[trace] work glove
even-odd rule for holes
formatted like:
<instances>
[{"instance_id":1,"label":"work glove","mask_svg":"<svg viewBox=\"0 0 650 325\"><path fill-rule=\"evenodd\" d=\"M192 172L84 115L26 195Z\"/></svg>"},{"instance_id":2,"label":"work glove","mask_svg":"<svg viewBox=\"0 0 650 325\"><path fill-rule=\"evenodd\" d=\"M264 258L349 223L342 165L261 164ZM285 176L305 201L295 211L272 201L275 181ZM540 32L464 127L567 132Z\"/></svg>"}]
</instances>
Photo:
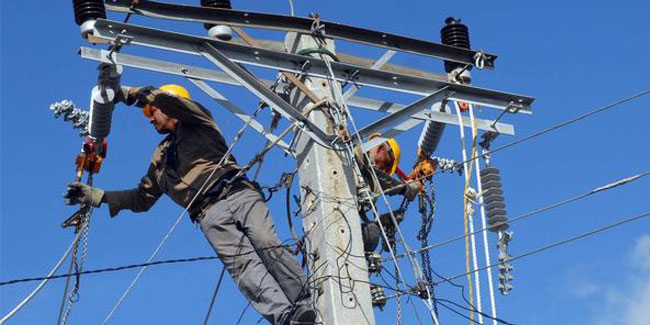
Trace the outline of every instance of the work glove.
<instances>
[{"instance_id":1,"label":"work glove","mask_svg":"<svg viewBox=\"0 0 650 325\"><path fill-rule=\"evenodd\" d=\"M65 203L68 205L83 204L95 207L99 207L102 201L104 195L104 191L79 182L74 182L69 184L64 195Z\"/></svg>"},{"instance_id":2,"label":"work glove","mask_svg":"<svg viewBox=\"0 0 650 325\"><path fill-rule=\"evenodd\" d=\"M413 201L419 192L420 191L420 187L418 183L419 182L412 181L407 183L406 182L404 196L408 201Z\"/></svg>"},{"instance_id":3,"label":"work glove","mask_svg":"<svg viewBox=\"0 0 650 325\"><path fill-rule=\"evenodd\" d=\"M156 88L152 86L144 86L146 87L137 88L133 94L134 99L137 101L136 104L137 107L143 107L150 103L154 100L155 96L154 92Z\"/></svg>"}]
</instances>

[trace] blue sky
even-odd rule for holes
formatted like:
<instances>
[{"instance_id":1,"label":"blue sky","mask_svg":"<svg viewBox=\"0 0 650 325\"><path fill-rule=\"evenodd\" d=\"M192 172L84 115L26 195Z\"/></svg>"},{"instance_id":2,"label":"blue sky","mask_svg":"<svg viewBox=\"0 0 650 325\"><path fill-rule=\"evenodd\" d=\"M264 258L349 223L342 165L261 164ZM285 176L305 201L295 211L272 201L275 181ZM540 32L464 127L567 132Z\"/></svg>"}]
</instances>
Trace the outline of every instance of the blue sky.
<instances>
[{"instance_id":1,"label":"blue sky","mask_svg":"<svg viewBox=\"0 0 650 325\"><path fill-rule=\"evenodd\" d=\"M501 136L494 145L500 145L604 104L644 90L650 87L650 70L646 62L650 4L646 1L447 2L419 1L294 1L299 15L318 12L324 19L438 41L440 28L449 14L462 19L470 28L473 47L499 55L494 71L473 71L474 85L535 96L534 115L506 117L516 128L516 137ZM46 274L72 240L72 230L61 230L59 223L75 210L63 204L61 197L66 184L72 180L80 139L67 123L53 119L48 107L51 102L69 98L84 108L96 79L96 63L80 59L76 53L79 46L90 46L79 37L70 1L24 1L3 1L1 5L1 116L0 279L5 280ZM519 324L644 324L650 314L650 220L646 219L514 262L515 289L506 297L496 297L500 318ZM501 169L509 216L515 216L648 169L648 96L589 119L495 154L492 163ZM113 319L114 323L197 323L203 320L221 265L218 261L149 268ZM552 242L649 210L650 184L646 179L512 225L511 254L516 255ZM123 213L111 220L105 207L94 213L90 231L87 269L144 262L182 209L165 197L148 214ZM145 121L138 110L121 106L114 113L108 158L94 184L107 190L136 186L160 137ZM70 324L100 323L138 270L83 276L79 299L70 317ZM460 235L463 231L461 198L463 179L453 174L436 175L438 208L430 243ZM181 83L214 112L229 142L242 124L182 79L127 68L122 79L125 85ZM65 281L53 280L12 320L11 324L38 324L55 322ZM200 230L185 219L163 250L158 259L213 255ZM213 312L213 324L234 324L246 303L230 279L225 280ZM448 276L464 272L464 245L460 242L431 250L435 271ZM274 184L282 172L292 169L296 163L273 150L263 168L261 183ZM36 282L0 287L0 314L4 315L35 287ZM133 17L131 23L203 35L203 26ZM287 1L233 1L234 8L277 13L288 13ZM400 53L390 62L442 73L441 61ZM216 85L221 92L251 113L258 100L242 88ZM128 47L123 52L210 67L198 58ZM261 149L263 139L250 130L234 153L243 162ZM447 128L438 155L461 160L457 130ZM404 149L402 168L411 166L419 132L419 128L398 138ZM283 201L277 197L269 203L282 239L288 237ZM337 50L377 59L383 50L338 42ZM363 89L359 95L406 103L416 98L388 92ZM420 217L413 208L402 228L414 247ZM376 309L377 324L394 324L395 306L391 301L383 313ZM436 290L439 297L462 303L458 289L443 284ZM456 324L468 322L441 308L442 324ZM379 116L355 109L356 120L365 123ZM253 36L281 40L282 33L250 31ZM241 324L253 324L260 318L253 310L248 310ZM404 310L404 324L417 323L411 310ZM486 118L495 116L489 108L477 113ZM254 70L269 79L273 72ZM109 18L123 20L123 16L109 13ZM423 316L426 310L418 303L418 312Z\"/></svg>"}]
</instances>

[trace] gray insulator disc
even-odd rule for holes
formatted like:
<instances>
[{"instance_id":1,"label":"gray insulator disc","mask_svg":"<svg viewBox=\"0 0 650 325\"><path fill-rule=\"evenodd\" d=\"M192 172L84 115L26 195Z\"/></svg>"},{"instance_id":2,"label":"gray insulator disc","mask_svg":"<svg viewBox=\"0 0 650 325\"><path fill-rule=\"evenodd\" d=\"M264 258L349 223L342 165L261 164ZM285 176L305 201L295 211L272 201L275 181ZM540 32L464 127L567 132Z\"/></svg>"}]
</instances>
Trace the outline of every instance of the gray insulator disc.
<instances>
[{"instance_id":1,"label":"gray insulator disc","mask_svg":"<svg viewBox=\"0 0 650 325\"><path fill-rule=\"evenodd\" d=\"M485 175L481 176L481 181L484 183L491 181L499 181L499 183L501 179L499 175L497 174L487 174L489 175Z\"/></svg>"},{"instance_id":2,"label":"gray insulator disc","mask_svg":"<svg viewBox=\"0 0 650 325\"><path fill-rule=\"evenodd\" d=\"M484 197L484 203L486 206L489 205L494 204L494 202L503 202L504 200L503 196L495 194L490 196Z\"/></svg>"},{"instance_id":3,"label":"gray insulator disc","mask_svg":"<svg viewBox=\"0 0 650 325\"><path fill-rule=\"evenodd\" d=\"M501 188L502 186L500 182L498 181L490 181L483 183L483 189Z\"/></svg>"},{"instance_id":4,"label":"gray insulator disc","mask_svg":"<svg viewBox=\"0 0 650 325\"><path fill-rule=\"evenodd\" d=\"M500 174L499 168L489 167L482 170L481 169L480 175L482 176L490 174L496 174L496 175Z\"/></svg>"},{"instance_id":5,"label":"gray insulator disc","mask_svg":"<svg viewBox=\"0 0 650 325\"><path fill-rule=\"evenodd\" d=\"M488 218L491 218L497 216L505 216L506 214L506 210L504 209L496 209L492 210L488 210L487 212Z\"/></svg>"},{"instance_id":6,"label":"gray insulator disc","mask_svg":"<svg viewBox=\"0 0 650 325\"><path fill-rule=\"evenodd\" d=\"M492 188L488 189L484 188L483 192L483 196L485 197L497 194L498 195L503 196L504 193L502 189L498 188Z\"/></svg>"},{"instance_id":7,"label":"gray insulator disc","mask_svg":"<svg viewBox=\"0 0 650 325\"><path fill-rule=\"evenodd\" d=\"M491 211L495 209L505 209L505 204L501 201L493 201L493 202L485 207L488 211Z\"/></svg>"},{"instance_id":8,"label":"gray insulator disc","mask_svg":"<svg viewBox=\"0 0 650 325\"><path fill-rule=\"evenodd\" d=\"M492 218L491 217L488 221L488 224L491 225L493 225L499 223L504 223L508 221L507 217L503 216L497 216Z\"/></svg>"}]
</instances>

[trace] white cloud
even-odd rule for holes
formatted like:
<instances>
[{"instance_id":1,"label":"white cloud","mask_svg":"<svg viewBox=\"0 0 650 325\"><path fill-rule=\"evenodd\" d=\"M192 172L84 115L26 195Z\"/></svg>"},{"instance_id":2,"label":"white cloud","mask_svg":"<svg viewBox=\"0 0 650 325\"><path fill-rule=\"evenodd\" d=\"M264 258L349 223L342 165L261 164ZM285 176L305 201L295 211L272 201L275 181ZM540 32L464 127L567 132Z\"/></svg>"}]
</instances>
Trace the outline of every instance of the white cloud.
<instances>
[{"instance_id":1,"label":"white cloud","mask_svg":"<svg viewBox=\"0 0 650 325\"><path fill-rule=\"evenodd\" d=\"M628 300L627 307L625 311L626 319L626 324L631 325L646 325L650 324L650 278L646 277L645 279L645 283L642 283L642 286L631 299Z\"/></svg>"},{"instance_id":2,"label":"white cloud","mask_svg":"<svg viewBox=\"0 0 650 325\"><path fill-rule=\"evenodd\" d=\"M638 268L641 273L634 283L633 295L628 301L625 312L626 318L626 324L633 325L650 325L650 235L644 235L637 239L636 244L632 252L631 257L634 265Z\"/></svg>"},{"instance_id":3,"label":"white cloud","mask_svg":"<svg viewBox=\"0 0 650 325\"><path fill-rule=\"evenodd\" d=\"M627 280L623 283L611 284L605 284L604 296L601 309L594 317L594 324L612 325L616 324L625 325L650 325L650 235L643 235L637 239L636 243L629 256L631 265L634 267L633 271L623 278Z\"/></svg>"},{"instance_id":4,"label":"white cloud","mask_svg":"<svg viewBox=\"0 0 650 325\"><path fill-rule=\"evenodd\" d=\"M642 235L637 241L635 247L631 256L633 261L633 264L638 267L642 271L646 271L650 272L650 235Z\"/></svg>"}]
</instances>

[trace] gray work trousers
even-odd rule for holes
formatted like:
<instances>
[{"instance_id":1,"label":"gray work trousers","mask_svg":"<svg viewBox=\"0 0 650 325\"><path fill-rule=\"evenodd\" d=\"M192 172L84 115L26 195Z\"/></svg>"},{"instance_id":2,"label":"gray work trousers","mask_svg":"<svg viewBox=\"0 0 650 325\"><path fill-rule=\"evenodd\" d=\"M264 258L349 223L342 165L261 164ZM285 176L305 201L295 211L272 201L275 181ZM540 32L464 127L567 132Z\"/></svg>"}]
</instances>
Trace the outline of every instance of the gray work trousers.
<instances>
[{"instance_id":1,"label":"gray work trousers","mask_svg":"<svg viewBox=\"0 0 650 325\"><path fill-rule=\"evenodd\" d=\"M200 222L202 231L222 261L238 287L254 308L273 324L280 324L285 320L292 305L305 297L302 293L306 291L306 277L290 250L278 239L270 213L260 193L254 189L246 188L229 195L213 204L205 213Z\"/></svg>"}]
</instances>

